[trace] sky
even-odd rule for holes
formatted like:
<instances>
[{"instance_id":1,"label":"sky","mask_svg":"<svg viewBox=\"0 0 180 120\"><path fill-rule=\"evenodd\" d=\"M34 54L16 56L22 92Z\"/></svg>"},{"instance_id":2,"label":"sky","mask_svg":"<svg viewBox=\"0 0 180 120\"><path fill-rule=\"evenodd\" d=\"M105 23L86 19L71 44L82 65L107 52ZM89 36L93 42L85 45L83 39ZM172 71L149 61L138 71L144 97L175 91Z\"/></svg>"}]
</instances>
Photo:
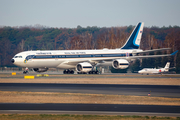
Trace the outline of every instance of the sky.
<instances>
[{"instance_id":1,"label":"sky","mask_svg":"<svg viewBox=\"0 0 180 120\"><path fill-rule=\"evenodd\" d=\"M180 26L180 0L0 0L0 26L12 26L10 27L19 26L33 26L38 24L49 27L62 28L75 28L79 25L83 27L91 26L104 27L117 27L124 26L135 25L139 22L144 22L146 27L156 26L161 27L165 26L168 27L169 25L174 26Z\"/></svg>"}]
</instances>

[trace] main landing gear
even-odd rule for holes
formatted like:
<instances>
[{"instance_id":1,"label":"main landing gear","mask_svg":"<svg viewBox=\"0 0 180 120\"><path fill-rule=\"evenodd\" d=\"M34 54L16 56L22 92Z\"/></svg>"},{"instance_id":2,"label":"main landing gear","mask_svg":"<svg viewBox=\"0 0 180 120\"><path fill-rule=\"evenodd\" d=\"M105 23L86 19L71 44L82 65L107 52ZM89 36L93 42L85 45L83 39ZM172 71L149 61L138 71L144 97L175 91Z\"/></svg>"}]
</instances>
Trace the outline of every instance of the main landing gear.
<instances>
[{"instance_id":1,"label":"main landing gear","mask_svg":"<svg viewBox=\"0 0 180 120\"><path fill-rule=\"evenodd\" d=\"M99 74L99 71L97 70L95 71L94 69L93 71L89 71L88 74L94 74ZM87 74L86 72L77 72L77 74Z\"/></svg>"},{"instance_id":2,"label":"main landing gear","mask_svg":"<svg viewBox=\"0 0 180 120\"><path fill-rule=\"evenodd\" d=\"M74 74L74 71L72 70L67 69L63 71L63 74Z\"/></svg>"},{"instance_id":3,"label":"main landing gear","mask_svg":"<svg viewBox=\"0 0 180 120\"><path fill-rule=\"evenodd\" d=\"M67 69L63 71L63 74L74 74L74 71L72 70ZM88 74L94 74L99 74L99 71L97 70L92 70L94 71L89 71ZM77 74L87 74L86 72L77 72Z\"/></svg>"},{"instance_id":4,"label":"main landing gear","mask_svg":"<svg viewBox=\"0 0 180 120\"><path fill-rule=\"evenodd\" d=\"M94 70L87 73L92 74L99 74L99 71L97 69L96 71Z\"/></svg>"}]
</instances>

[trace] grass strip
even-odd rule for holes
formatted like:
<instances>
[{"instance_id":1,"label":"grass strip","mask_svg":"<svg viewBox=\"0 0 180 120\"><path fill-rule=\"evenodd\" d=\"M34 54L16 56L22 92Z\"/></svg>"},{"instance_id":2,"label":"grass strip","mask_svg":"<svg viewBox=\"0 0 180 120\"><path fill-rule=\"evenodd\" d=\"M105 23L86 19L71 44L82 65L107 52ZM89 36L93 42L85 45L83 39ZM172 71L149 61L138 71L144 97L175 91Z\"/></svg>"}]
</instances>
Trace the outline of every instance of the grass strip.
<instances>
[{"instance_id":1,"label":"grass strip","mask_svg":"<svg viewBox=\"0 0 180 120\"><path fill-rule=\"evenodd\" d=\"M153 120L180 120L180 118L178 117L163 117L151 116L153 117L147 116L129 116L113 115L72 115L66 114L60 115L44 114L35 115L19 114L0 114L0 119L3 120L95 120L93 119L100 120L148 120L146 119Z\"/></svg>"},{"instance_id":2,"label":"grass strip","mask_svg":"<svg viewBox=\"0 0 180 120\"><path fill-rule=\"evenodd\" d=\"M93 94L73 93L64 93L44 92L27 92L7 91L0 91L0 103L75 103L94 104L129 104L148 105L172 105L179 106L180 104L180 98L170 98L160 97L142 96L115 95L97 94Z\"/></svg>"}]
</instances>

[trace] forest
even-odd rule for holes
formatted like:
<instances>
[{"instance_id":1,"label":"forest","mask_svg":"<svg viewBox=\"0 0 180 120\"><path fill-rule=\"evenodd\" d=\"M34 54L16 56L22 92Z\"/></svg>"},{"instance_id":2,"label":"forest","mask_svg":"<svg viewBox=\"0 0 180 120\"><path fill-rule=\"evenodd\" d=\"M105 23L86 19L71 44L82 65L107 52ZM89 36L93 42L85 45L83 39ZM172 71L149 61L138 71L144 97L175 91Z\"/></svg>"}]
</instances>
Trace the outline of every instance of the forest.
<instances>
[{"instance_id":1,"label":"forest","mask_svg":"<svg viewBox=\"0 0 180 120\"><path fill-rule=\"evenodd\" d=\"M110 49L119 48L124 44L135 26L131 25L127 26L115 27L105 28L107 27L100 28L96 26L88 27L84 28L79 25L75 28L52 28L39 25L31 26L11 27L5 26L0 28L0 67L9 66L14 66L10 61L13 56L18 53L22 51L35 50L64 50L87 49L99 49L106 48ZM172 48L168 51L148 53L152 55L157 54L169 54L177 50L180 50L180 26L159 27L153 26L151 27L144 27L141 42L140 49L147 50L151 49L166 48ZM145 67L156 68L160 67L164 67L167 61L171 62L171 66L175 68L176 73L180 73L180 51L175 56L171 57L153 58L143 59L137 60L131 63L132 64L129 68L132 72L136 71ZM120 72L117 70L113 70L111 71Z\"/></svg>"}]
</instances>

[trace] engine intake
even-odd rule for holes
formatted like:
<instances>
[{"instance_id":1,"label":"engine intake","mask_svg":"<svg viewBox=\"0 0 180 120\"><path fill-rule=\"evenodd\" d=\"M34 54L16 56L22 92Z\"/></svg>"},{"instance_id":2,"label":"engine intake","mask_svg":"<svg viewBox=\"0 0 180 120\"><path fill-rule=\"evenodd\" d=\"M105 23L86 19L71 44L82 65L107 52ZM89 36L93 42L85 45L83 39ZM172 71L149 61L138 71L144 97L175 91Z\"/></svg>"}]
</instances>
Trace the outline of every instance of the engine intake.
<instances>
[{"instance_id":1,"label":"engine intake","mask_svg":"<svg viewBox=\"0 0 180 120\"><path fill-rule=\"evenodd\" d=\"M32 69L36 72L45 72L49 69L47 68L34 68Z\"/></svg>"},{"instance_id":2,"label":"engine intake","mask_svg":"<svg viewBox=\"0 0 180 120\"><path fill-rule=\"evenodd\" d=\"M118 69L125 69L129 67L129 62L127 60L123 59L117 59L113 61L112 64L113 68Z\"/></svg>"},{"instance_id":3,"label":"engine intake","mask_svg":"<svg viewBox=\"0 0 180 120\"><path fill-rule=\"evenodd\" d=\"M76 68L77 72L87 72L91 71L93 67L92 66L90 63L84 62L85 63L81 63L77 64Z\"/></svg>"}]
</instances>

